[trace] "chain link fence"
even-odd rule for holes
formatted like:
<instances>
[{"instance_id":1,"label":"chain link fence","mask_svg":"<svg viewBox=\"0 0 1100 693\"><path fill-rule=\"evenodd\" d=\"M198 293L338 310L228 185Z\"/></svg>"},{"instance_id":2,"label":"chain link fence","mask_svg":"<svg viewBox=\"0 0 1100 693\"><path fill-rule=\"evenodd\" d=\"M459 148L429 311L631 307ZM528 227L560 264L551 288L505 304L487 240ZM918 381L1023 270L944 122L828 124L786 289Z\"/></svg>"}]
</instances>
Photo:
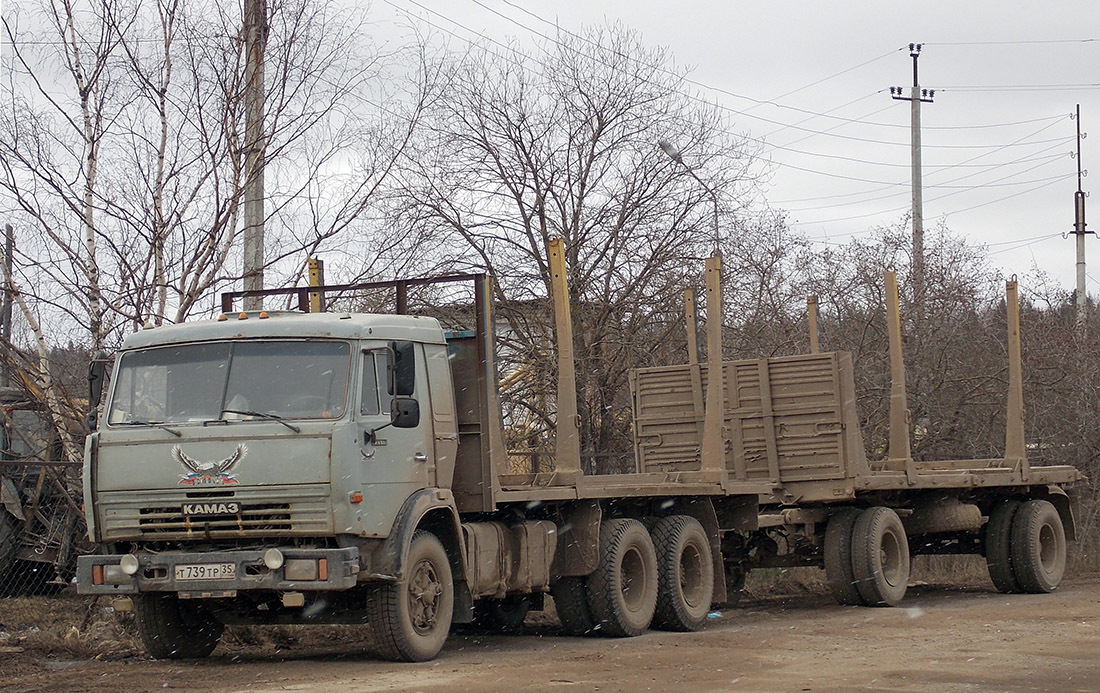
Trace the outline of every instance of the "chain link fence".
<instances>
[{"instance_id":1,"label":"chain link fence","mask_svg":"<svg viewBox=\"0 0 1100 693\"><path fill-rule=\"evenodd\" d=\"M78 464L42 461L28 463L5 461L0 463L0 584L0 597L11 597L56 594L68 587L75 575L77 556L90 550L80 498L80 469Z\"/></svg>"}]
</instances>

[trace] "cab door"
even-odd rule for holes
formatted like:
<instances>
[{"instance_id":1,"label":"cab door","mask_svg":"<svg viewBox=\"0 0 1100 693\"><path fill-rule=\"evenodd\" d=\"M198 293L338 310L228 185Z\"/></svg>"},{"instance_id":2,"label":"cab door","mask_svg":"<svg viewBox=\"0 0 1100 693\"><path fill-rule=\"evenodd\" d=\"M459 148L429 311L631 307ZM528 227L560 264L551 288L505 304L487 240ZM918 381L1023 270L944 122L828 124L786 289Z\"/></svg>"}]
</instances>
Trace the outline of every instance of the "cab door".
<instances>
[{"instance_id":1,"label":"cab door","mask_svg":"<svg viewBox=\"0 0 1100 693\"><path fill-rule=\"evenodd\" d=\"M403 502L415 491L430 486L434 477L434 447L431 433L430 400L422 345L414 344L411 351L415 366L414 386L411 396L423 409L415 426L398 427L391 424L391 411L395 398L391 365L394 357L393 349L385 347L364 349L361 354L359 392L357 415L361 464L364 515L361 529L367 536L386 537Z\"/></svg>"}]
</instances>

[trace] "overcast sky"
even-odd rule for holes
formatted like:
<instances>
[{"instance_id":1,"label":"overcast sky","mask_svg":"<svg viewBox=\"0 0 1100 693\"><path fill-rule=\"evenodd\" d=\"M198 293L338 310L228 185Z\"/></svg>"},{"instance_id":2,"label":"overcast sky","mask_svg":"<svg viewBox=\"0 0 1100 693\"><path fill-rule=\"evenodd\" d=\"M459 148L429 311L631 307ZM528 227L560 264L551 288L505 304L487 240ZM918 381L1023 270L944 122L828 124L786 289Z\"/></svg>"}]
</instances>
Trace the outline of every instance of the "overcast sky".
<instances>
[{"instance_id":1,"label":"overcast sky","mask_svg":"<svg viewBox=\"0 0 1100 693\"><path fill-rule=\"evenodd\" d=\"M771 206L789 211L789 224L817 243L841 243L878 225L896 223L910 207L910 106L890 98L889 87L912 85L911 41L923 44L919 62L920 86L936 90L933 103L922 106L925 226L929 229L941 221L971 242L990 244L991 261L1007 275L1027 276L1036 266L1070 289L1075 281L1075 248L1073 232L1073 194L1076 189L1076 122L1069 116L1080 103L1082 129L1096 134L1083 142L1082 162L1100 174L1100 5L1094 0L1043 3L1002 1L846 2L583 0L376 0L371 14L380 19L403 11L436 24L434 32L458 48L478 34L499 40L512 36L529 41L552 33L555 22L567 31L613 19L639 31L647 44L670 47L678 63L692 68L691 78L709 88L701 91L729 110L734 129L765 141L764 152L776 166L765 192ZM1088 236L1088 293L1100 296L1100 243ZM1089 229L1100 228L1100 197L1090 201ZM1085 177L1083 188L1088 193L1096 180Z\"/></svg>"}]
</instances>

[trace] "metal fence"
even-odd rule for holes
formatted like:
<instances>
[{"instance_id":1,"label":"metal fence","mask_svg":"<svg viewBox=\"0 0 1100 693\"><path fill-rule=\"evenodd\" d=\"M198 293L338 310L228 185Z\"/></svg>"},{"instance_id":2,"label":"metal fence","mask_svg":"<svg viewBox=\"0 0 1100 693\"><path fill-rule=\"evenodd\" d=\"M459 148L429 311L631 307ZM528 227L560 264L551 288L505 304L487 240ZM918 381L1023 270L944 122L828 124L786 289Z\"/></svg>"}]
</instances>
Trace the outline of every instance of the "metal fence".
<instances>
[{"instance_id":1,"label":"metal fence","mask_svg":"<svg viewBox=\"0 0 1100 693\"><path fill-rule=\"evenodd\" d=\"M30 462L0 461L0 597L52 594L59 592L69 584L74 576L77 556L91 549L86 537L86 528L80 500L80 467L71 463L36 461Z\"/></svg>"}]
</instances>

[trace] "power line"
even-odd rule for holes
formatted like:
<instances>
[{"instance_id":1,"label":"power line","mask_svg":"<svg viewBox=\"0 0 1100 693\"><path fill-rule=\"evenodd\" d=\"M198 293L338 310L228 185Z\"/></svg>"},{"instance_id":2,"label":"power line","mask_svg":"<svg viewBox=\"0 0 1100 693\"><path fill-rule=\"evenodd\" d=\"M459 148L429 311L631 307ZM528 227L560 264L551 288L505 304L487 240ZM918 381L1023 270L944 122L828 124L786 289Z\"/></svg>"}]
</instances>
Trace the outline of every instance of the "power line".
<instances>
[{"instance_id":1,"label":"power line","mask_svg":"<svg viewBox=\"0 0 1100 693\"><path fill-rule=\"evenodd\" d=\"M1098 42L1100 39L1096 38L1086 38L1082 39L1062 39L1040 40L1025 40L983 41L959 42L923 42L927 46L976 46L999 45L1028 45L1051 44L1066 44Z\"/></svg>"}]
</instances>

